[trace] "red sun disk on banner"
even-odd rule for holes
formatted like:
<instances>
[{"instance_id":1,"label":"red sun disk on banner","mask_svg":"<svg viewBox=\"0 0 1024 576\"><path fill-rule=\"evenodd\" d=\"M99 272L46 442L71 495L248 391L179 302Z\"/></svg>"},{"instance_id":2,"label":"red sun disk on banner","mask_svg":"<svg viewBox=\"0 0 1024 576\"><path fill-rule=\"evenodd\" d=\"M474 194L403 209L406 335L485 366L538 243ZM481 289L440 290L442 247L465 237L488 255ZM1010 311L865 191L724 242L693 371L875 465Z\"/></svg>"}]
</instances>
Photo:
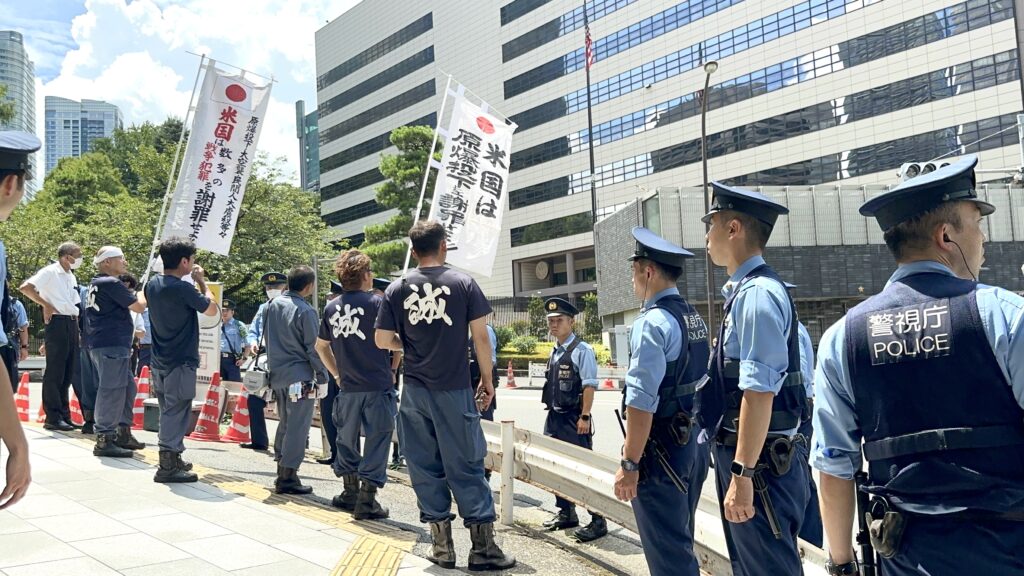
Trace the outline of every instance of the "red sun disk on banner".
<instances>
[{"instance_id":1,"label":"red sun disk on banner","mask_svg":"<svg viewBox=\"0 0 1024 576\"><path fill-rule=\"evenodd\" d=\"M238 84L231 84L225 88L225 96L233 102L241 102L245 100L247 96L245 88Z\"/></svg>"},{"instance_id":2,"label":"red sun disk on banner","mask_svg":"<svg viewBox=\"0 0 1024 576\"><path fill-rule=\"evenodd\" d=\"M484 133L489 134L493 134L495 130L493 124L486 118L482 116L477 116L476 122L478 126Z\"/></svg>"}]
</instances>

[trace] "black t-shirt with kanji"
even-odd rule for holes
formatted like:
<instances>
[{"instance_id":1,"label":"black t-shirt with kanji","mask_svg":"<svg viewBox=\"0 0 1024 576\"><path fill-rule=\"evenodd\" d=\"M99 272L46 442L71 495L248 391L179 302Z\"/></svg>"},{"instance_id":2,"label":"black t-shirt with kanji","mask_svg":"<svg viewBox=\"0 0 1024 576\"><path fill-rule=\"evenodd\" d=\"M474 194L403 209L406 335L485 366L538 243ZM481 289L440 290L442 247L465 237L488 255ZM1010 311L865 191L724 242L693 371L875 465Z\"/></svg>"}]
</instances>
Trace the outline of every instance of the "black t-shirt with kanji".
<instances>
[{"instance_id":1,"label":"black t-shirt with kanji","mask_svg":"<svg viewBox=\"0 0 1024 576\"><path fill-rule=\"evenodd\" d=\"M319 332L319 339L330 341L340 377L339 386L343 392L371 392L393 390L394 377L391 371L389 352L376 347L374 335L374 324L383 299L369 292L347 291L326 305Z\"/></svg>"},{"instance_id":2,"label":"black t-shirt with kanji","mask_svg":"<svg viewBox=\"0 0 1024 576\"><path fill-rule=\"evenodd\" d=\"M383 304L377 318L376 328L398 332L402 339L404 348L404 377L406 383L436 390L452 390L470 387L470 380L467 354L469 322L485 316L491 312L491 307L475 280L466 274L443 266L411 269L403 279L396 280L386 290Z\"/></svg>"},{"instance_id":3,"label":"black t-shirt with kanji","mask_svg":"<svg viewBox=\"0 0 1024 576\"><path fill-rule=\"evenodd\" d=\"M87 294L87 298L84 307L87 348L126 347L131 347L134 332L129 307L137 301L137 296L117 278L109 275L99 275L92 279Z\"/></svg>"}]
</instances>

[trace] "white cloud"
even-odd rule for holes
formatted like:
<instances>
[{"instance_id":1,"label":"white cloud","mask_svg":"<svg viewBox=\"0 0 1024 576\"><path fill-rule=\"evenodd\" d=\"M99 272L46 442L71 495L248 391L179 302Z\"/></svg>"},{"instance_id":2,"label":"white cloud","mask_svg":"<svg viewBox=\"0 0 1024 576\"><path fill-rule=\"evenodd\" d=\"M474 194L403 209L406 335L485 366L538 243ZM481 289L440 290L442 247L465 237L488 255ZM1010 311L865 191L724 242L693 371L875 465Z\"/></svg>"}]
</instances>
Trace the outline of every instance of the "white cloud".
<instances>
[{"instance_id":1,"label":"white cloud","mask_svg":"<svg viewBox=\"0 0 1024 576\"><path fill-rule=\"evenodd\" d=\"M314 33L327 20L337 17L360 0L177 0L85 0L85 12L72 19L71 36L77 47L67 50L66 34L51 29L53 24L36 20L26 32L26 41L35 58L46 59L51 69L58 50L65 49L57 76L48 82L37 81L37 109L41 136L44 131L43 102L47 94L78 100L85 98L109 101L121 107L126 123L160 122L169 116L184 116L199 60L186 52L204 53L213 58L277 79L259 147L273 158L287 157L286 172L298 178L298 144L295 134L294 100L304 99L311 110L315 105L315 64ZM64 44L55 49L53 38L64 37Z\"/></svg>"}]
</instances>

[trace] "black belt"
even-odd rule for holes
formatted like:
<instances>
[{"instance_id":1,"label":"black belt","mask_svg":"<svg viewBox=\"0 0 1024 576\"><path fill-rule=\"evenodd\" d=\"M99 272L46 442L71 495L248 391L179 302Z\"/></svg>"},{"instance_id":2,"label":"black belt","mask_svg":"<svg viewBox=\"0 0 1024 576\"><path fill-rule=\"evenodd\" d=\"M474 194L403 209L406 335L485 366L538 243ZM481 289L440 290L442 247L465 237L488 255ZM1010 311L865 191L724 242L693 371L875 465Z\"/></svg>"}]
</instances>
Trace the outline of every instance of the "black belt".
<instances>
[{"instance_id":1,"label":"black belt","mask_svg":"<svg viewBox=\"0 0 1024 576\"><path fill-rule=\"evenodd\" d=\"M975 448L993 448L1012 445L1024 444L1024 431L1019 425L973 427L933 429L864 443L864 456L869 461L882 460L916 454Z\"/></svg>"},{"instance_id":2,"label":"black belt","mask_svg":"<svg viewBox=\"0 0 1024 576\"><path fill-rule=\"evenodd\" d=\"M78 317L77 315L55 314L51 315L51 319L56 318L65 318L72 319L77 321Z\"/></svg>"},{"instance_id":3,"label":"black belt","mask_svg":"<svg viewBox=\"0 0 1024 576\"><path fill-rule=\"evenodd\" d=\"M235 358L235 354L230 352L222 352L221 354L221 358Z\"/></svg>"},{"instance_id":4,"label":"black belt","mask_svg":"<svg viewBox=\"0 0 1024 576\"><path fill-rule=\"evenodd\" d=\"M151 348L151 344L144 344L140 343L138 346L139 349L147 349Z\"/></svg>"}]
</instances>

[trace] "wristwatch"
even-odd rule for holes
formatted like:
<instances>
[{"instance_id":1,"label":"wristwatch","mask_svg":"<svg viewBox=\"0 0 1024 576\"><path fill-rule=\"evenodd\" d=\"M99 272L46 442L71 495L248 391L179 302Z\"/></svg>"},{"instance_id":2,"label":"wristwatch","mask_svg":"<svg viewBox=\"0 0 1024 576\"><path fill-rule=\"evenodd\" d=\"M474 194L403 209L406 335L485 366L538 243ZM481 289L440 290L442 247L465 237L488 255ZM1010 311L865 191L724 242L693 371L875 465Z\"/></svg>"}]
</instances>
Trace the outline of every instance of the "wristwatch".
<instances>
[{"instance_id":1,"label":"wristwatch","mask_svg":"<svg viewBox=\"0 0 1024 576\"><path fill-rule=\"evenodd\" d=\"M748 478L752 478L756 472L756 468L747 468L741 463L737 461L733 461L730 468L731 475Z\"/></svg>"},{"instance_id":2,"label":"wristwatch","mask_svg":"<svg viewBox=\"0 0 1024 576\"><path fill-rule=\"evenodd\" d=\"M582 414L580 417L580 419L586 422L589 422L591 417L589 414Z\"/></svg>"},{"instance_id":3,"label":"wristwatch","mask_svg":"<svg viewBox=\"0 0 1024 576\"><path fill-rule=\"evenodd\" d=\"M639 471L640 468L638 463L632 461L627 458L623 458L620 462L620 465L623 470L629 472L634 472Z\"/></svg>"},{"instance_id":4,"label":"wristwatch","mask_svg":"<svg viewBox=\"0 0 1024 576\"><path fill-rule=\"evenodd\" d=\"M829 557L825 564L826 573L832 576L851 576L859 574L857 562L853 561L844 564L838 565L833 562Z\"/></svg>"}]
</instances>

